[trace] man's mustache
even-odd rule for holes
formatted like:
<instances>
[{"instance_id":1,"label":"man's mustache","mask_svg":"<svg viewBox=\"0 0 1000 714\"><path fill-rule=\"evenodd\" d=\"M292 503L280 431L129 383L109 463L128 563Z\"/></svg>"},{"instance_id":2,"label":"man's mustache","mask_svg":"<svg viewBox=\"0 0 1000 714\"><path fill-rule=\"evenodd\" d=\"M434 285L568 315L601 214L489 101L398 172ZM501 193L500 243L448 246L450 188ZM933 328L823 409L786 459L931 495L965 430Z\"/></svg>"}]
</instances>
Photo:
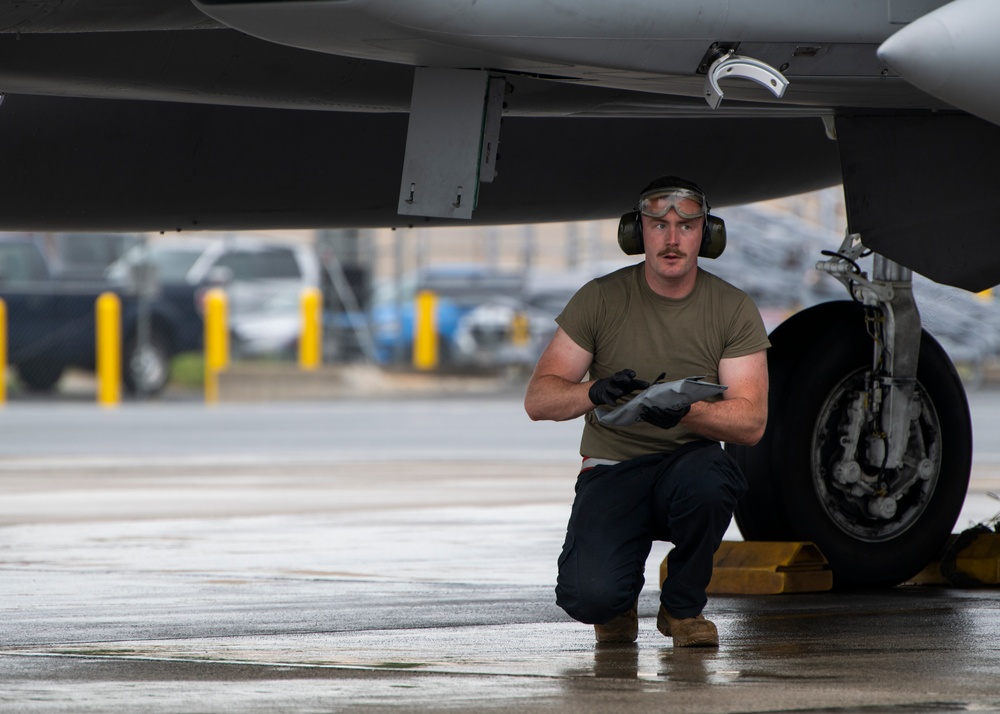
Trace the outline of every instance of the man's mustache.
<instances>
[{"instance_id":1,"label":"man's mustache","mask_svg":"<svg viewBox=\"0 0 1000 714\"><path fill-rule=\"evenodd\" d=\"M682 258L687 257L687 253L684 252L678 249L667 248L659 252L657 256L661 258L667 257L674 256Z\"/></svg>"}]
</instances>

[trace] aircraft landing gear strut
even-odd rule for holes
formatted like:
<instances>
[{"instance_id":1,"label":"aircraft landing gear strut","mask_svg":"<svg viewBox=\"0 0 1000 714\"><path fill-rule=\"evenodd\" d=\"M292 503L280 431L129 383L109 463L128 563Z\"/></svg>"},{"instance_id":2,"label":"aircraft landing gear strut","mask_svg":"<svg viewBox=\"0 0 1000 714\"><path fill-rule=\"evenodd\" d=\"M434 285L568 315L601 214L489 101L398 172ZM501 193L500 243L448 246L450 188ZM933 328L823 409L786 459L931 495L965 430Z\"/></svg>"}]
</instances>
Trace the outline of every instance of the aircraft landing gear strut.
<instances>
[{"instance_id":1,"label":"aircraft landing gear strut","mask_svg":"<svg viewBox=\"0 0 1000 714\"><path fill-rule=\"evenodd\" d=\"M921 327L908 270L876 254L871 280L861 270L857 262L866 252L858 237L849 235L840 249L817 267L845 283L853 301L823 303L798 313L773 331L768 359L771 384L768 429L757 447L726 446L741 464L751 487L737 509L736 521L747 540L799 540L815 542L831 564L837 585L894 585L906 580L937 556L951 532L965 498L971 464L971 422L962 382L943 348Z\"/></svg>"}]
</instances>

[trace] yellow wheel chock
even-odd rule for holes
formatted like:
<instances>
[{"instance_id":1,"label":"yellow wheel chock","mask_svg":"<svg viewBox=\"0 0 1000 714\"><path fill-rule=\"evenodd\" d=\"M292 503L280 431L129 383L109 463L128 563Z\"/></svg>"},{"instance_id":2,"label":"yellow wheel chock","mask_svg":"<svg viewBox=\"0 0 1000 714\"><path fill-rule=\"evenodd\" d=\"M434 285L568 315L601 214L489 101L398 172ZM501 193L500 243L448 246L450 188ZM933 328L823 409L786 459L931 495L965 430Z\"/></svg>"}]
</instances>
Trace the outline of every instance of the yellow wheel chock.
<instances>
[{"instance_id":1,"label":"yellow wheel chock","mask_svg":"<svg viewBox=\"0 0 1000 714\"><path fill-rule=\"evenodd\" d=\"M907 584L924 585L949 585L962 588L993 587L1000 585L1000 534L980 526L951 536L942 553L941 558L933 561L919 573L908 581Z\"/></svg>"},{"instance_id":2,"label":"yellow wheel chock","mask_svg":"<svg viewBox=\"0 0 1000 714\"><path fill-rule=\"evenodd\" d=\"M715 555L713 577L706 592L716 595L752 595L826 591L832 589L832 572L828 562L814 543L806 542L724 541ZM661 586L667 575L667 558L663 559L660 568L660 578Z\"/></svg>"}]
</instances>

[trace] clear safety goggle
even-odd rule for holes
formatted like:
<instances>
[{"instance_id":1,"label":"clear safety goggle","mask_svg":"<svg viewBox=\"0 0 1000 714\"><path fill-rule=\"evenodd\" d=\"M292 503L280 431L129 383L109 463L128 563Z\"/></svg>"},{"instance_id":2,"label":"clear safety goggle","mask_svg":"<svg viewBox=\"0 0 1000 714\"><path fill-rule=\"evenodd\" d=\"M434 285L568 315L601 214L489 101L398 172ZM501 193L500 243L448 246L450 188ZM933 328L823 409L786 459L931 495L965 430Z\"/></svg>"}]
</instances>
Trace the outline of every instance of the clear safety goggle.
<instances>
[{"instance_id":1,"label":"clear safety goggle","mask_svg":"<svg viewBox=\"0 0 1000 714\"><path fill-rule=\"evenodd\" d=\"M642 214L650 217L657 218L665 216L672 207L682 219L693 219L706 215L704 196L698 192L686 189L657 189L644 194L640 197L638 209ZM681 209L681 203L687 199L698 204L698 210L692 213Z\"/></svg>"}]
</instances>

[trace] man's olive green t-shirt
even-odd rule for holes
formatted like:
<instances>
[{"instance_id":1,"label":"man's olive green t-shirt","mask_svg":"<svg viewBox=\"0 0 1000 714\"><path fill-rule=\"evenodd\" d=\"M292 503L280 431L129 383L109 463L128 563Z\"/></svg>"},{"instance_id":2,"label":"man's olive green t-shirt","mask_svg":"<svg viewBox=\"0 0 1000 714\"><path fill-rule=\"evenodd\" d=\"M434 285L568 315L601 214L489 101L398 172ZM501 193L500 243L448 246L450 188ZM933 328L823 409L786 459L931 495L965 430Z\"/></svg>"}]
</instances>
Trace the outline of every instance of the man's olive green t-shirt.
<instances>
[{"instance_id":1,"label":"man's olive green t-shirt","mask_svg":"<svg viewBox=\"0 0 1000 714\"><path fill-rule=\"evenodd\" d=\"M555 320L575 343L593 355L589 379L601 379L626 368L633 369L638 377L651 383L664 372L663 382L701 375L709 382L718 383L718 367L720 359L739 357L757 352L770 346L760 313L749 297L736 287L699 268L694 290L686 298L672 299L658 295L649 287L644 275L644 263L638 263L589 282L579 290ZM682 444L701 438L681 425L668 430L644 422L618 427L601 424L597 419L599 408L586 414L581 446L581 456L623 460L650 453L672 451Z\"/></svg>"}]
</instances>

